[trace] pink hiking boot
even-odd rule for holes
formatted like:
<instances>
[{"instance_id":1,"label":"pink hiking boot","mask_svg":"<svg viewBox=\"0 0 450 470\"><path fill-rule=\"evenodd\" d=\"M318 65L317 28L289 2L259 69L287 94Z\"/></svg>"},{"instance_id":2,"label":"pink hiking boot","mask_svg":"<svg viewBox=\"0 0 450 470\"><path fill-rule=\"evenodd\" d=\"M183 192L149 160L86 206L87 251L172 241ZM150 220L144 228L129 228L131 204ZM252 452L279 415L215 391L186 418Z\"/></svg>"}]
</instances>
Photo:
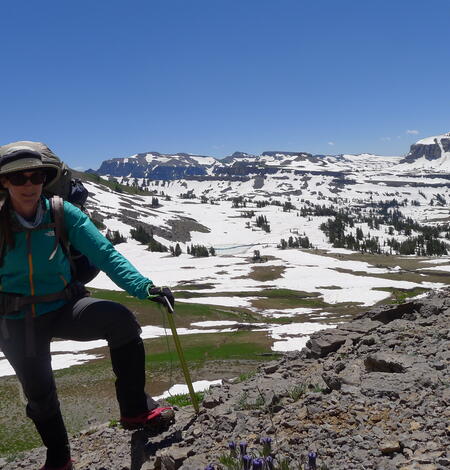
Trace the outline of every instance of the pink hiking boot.
<instances>
[{"instance_id":1,"label":"pink hiking boot","mask_svg":"<svg viewBox=\"0 0 450 470\"><path fill-rule=\"evenodd\" d=\"M124 429L129 430L145 429L155 435L165 432L175 421L175 414L173 408L169 407L159 407L134 417L129 418L127 417L121 417L120 423Z\"/></svg>"}]
</instances>

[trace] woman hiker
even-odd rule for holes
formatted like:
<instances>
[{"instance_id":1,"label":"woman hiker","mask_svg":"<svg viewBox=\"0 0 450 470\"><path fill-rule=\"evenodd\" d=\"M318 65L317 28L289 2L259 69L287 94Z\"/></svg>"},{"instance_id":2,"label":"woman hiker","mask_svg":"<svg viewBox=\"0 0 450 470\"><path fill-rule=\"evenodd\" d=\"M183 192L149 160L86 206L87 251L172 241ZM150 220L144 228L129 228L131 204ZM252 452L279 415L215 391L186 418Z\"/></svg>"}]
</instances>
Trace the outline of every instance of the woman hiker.
<instances>
[{"instance_id":1,"label":"woman hiker","mask_svg":"<svg viewBox=\"0 0 450 470\"><path fill-rule=\"evenodd\" d=\"M116 377L115 387L121 416L120 421L125 429L145 428L156 434L167 430L174 420L173 408L162 408L145 393L145 350L140 336L141 330L133 313L121 304L90 297L82 285L72 281L71 264L62 247L55 244L55 230L51 229L52 217L49 199L43 196L43 189L58 176L59 168L43 162L42 155L32 143L21 142L0 147L0 183L6 194L3 206L0 211L0 234L4 241L0 256L0 349L12 366L22 386L27 401L26 412L35 425L47 450L45 465L39 470L72 470L72 464L68 437L61 413L51 365L50 344L53 337L82 341L106 339L109 345L112 367ZM173 304L173 296L168 288L158 288L131 265L96 228L87 216L76 207L64 201L64 224L71 245L89 258L92 263L106 273L116 284L135 297L163 303L167 300Z\"/></svg>"}]
</instances>

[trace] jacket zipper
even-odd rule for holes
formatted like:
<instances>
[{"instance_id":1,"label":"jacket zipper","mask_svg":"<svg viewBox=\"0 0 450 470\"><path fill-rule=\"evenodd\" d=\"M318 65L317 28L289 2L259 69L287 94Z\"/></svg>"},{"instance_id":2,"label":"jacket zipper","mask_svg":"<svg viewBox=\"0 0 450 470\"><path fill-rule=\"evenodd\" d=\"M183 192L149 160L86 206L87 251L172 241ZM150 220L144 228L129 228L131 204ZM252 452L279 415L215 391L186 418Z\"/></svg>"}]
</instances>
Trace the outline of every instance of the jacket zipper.
<instances>
[{"instance_id":1,"label":"jacket zipper","mask_svg":"<svg viewBox=\"0 0 450 470\"><path fill-rule=\"evenodd\" d=\"M63 282L64 283L64 287L67 287L68 283L65 278L62 274L58 274L60 278Z\"/></svg>"}]
</instances>

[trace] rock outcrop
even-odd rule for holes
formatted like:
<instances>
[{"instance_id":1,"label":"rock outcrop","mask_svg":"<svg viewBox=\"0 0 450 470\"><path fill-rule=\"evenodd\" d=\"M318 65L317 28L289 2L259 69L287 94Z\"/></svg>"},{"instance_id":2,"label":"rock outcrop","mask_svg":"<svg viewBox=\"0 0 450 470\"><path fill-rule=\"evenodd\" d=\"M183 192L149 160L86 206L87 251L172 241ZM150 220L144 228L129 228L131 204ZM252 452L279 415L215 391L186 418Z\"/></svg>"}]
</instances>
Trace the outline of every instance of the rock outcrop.
<instances>
[{"instance_id":1,"label":"rock outcrop","mask_svg":"<svg viewBox=\"0 0 450 470\"><path fill-rule=\"evenodd\" d=\"M450 133L449 133L433 138L423 139L410 147L410 151L400 163L412 163L423 157L427 160L431 161L440 159L446 153L450 152Z\"/></svg>"},{"instance_id":2,"label":"rock outcrop","mask_svg":"<svg viewBox=\"0 0 450 470\"><path fill-rule=\"evenodd\" d=\"M205 397L198 417L189 406L177 412L177 423L168 433L151 439L143 431L130 434L119 428L102 427L73 437L72 446L77 470L168 469L198 470L210 464L219 469L219 455L228 453L229 441L247 441L249 450L260 449L259 439L270 436L275 457L288 459L290 469L306 468L308 451L317 452L317 469L442 470L450 467L450 290L443 290L403 304L378 307L361 314L351 322L339 324L337 328L314 333L303 350L287 354L279 360L264 364L244 381L233 380L210 389ZM0 464L3 470L22 468L36 468L43 455L42 449L29 454L24 461Z\"/></svg>"},{"instance_id":3,"label":"rock outcrop","mask_svg":"<svg viewBox=\"0 0 450 470\"><path fill-rule=\"evenodd\" d=\"M202 176L206 175L206 168L212 165L213 157L208 157L196 156L200 161L205 160L204 164L200 164L197 160L188 155L183 153L170 155L164 155L157 152L151 152L146 154L144 153L127 158L114 158L109 160L103 161L97 173L101 175L109 175L115 177L125 176L132 178L147 178L161 180L166 180L181 179L194 176Z\"/></svg>"}]
</instances>

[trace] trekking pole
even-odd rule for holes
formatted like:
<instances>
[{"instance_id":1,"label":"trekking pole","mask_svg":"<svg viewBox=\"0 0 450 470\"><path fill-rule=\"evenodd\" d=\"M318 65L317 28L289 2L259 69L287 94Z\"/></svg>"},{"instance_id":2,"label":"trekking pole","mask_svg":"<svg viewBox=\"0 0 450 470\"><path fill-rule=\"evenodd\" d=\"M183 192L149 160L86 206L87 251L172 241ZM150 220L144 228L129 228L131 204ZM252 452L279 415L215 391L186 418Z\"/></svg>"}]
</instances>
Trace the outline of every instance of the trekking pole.
<instances>
[{"instance_id":1,"label":"trekking pole","mask_svg":"<svg viewBox=\"0 0 450 470\"><path fill-rule=\"evenodd\" d=\"M173 338L176 348L181 366L193 405L196 413L199 414L199 406L196 394L195 394L190 375L189 371L181 345L174 321L173 314L175 313L173 308L166 296L163 296L164 300L165 300L168 312L168 320L172 333Z\"/></svg>"}]
</instances>

